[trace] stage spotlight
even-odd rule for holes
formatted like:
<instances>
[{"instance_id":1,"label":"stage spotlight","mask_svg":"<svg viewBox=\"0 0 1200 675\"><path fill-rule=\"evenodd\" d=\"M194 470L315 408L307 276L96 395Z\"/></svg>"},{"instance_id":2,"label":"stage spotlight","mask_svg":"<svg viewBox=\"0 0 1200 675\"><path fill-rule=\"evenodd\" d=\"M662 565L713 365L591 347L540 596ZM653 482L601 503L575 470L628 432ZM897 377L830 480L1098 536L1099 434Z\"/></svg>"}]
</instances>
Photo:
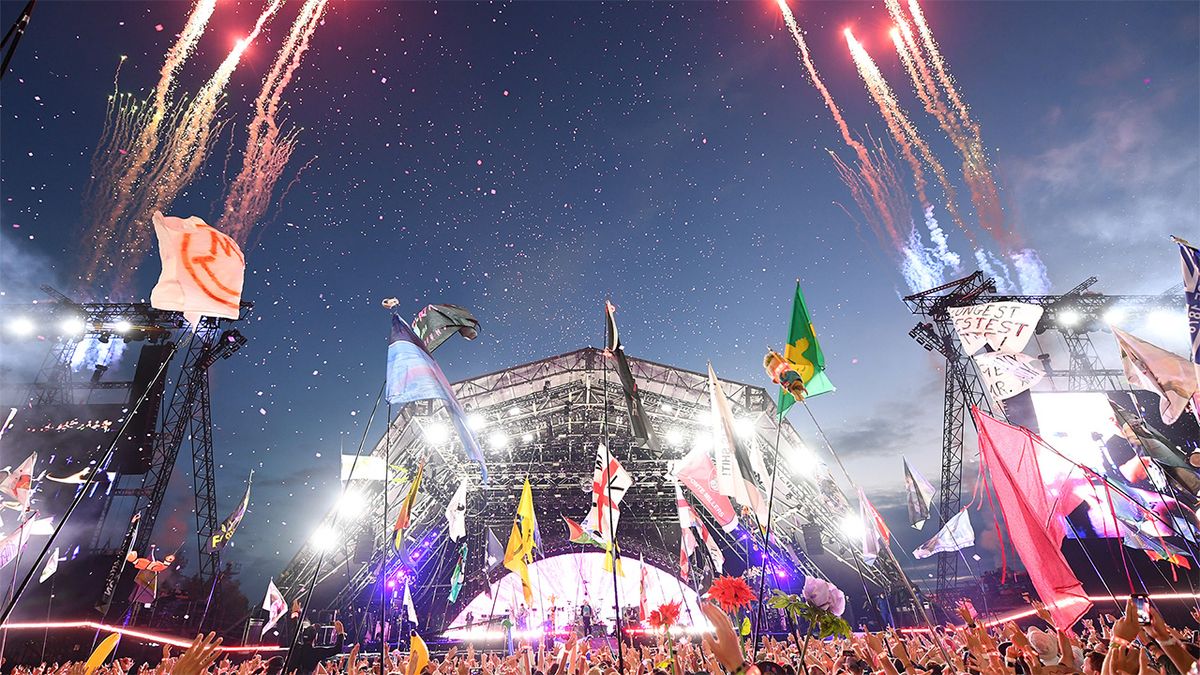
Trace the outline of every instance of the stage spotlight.
<instances>
[{"instance_id":1,"label":"stage spotlight","mask_svg":"<svg viewBox=\"0 0 1200 675\"><path fill-rule=\"evenodd\" d=\"M840 526L842 534L849 540L859 540L863 538L866 532L865 524L858 514L854 513L848 513L841 521Z\"/></svg>"},{"instance_id":2,"label":"stage spotlight","mask_svg":"<svg viewBox=\"0 0 1200 675\"><path fill-rule=\"evenodd\" d=\"M10 321L7 326L10 333L19 337L25 337L30 335L34 332L35 328L33 321L26 317L17 317Z\"/></svg>"},{"instance_id":3,"label":"stage spotlight","mask_svg":"<svg viewBox=\"0 0 1200 675\"><path fill-rule=\"evenodd\" d=\"M477 413L468 413L467 420L468 426L473 430L478 431L486 427L488 423L485 417Z\"/></svg>"},{"instance_id":4,"label":"stage spotlight","mask_svg":"<svg viewBox=\"0 0 1200 675\"><path fill-rule=\"evenodd\" d=\"M676 446L681 445L684 440L684 434L682 430L678 428L671 428L666 431L665 438L668 444Z\"/></svg>"},{"instance_id":5,"label":"stage spotlight","mask_svg":"<svg viewBox=\"0 0 1200 675\"><path fill-rule=\"evenodd\" d=\"M489 445L496 450L501 450L508 446L510 440L507 434L500 430L498 430L491 433L488 438Z\"/></svg>"},{"instance_id":6,"label":"stage spotlight","mask_svg":"<svg viewBox=\"0 0 1200 675\"><path fill-rule=\"evenodd\" d=\"M113 324L113 328L115 332L119 334L123 334L127 332L132 328L132 324L126 320L119 320Z\"/></svg>"},{"instance_id":7,"label":"stage spotlight","mask_svg":"<svg viewBox=\"0 0 1200 675\"><path fill-rule=\"evenodd\" d=\"M787 455L793 474L798 477L812 477L815 473L819 465L819 461L815 454L806 448L801 447L795 449Z\"/></svg>"},{"instance_id":8,"label":"stage spotlight","mask_svg":"<svg viewBox=\"0 0 1200 675\"><path fill-rule=\"evenodd\" d=\"M748 438L753 436L755 431L755 424L753 420L749 418L737 418L734 424L736 434L744 438Z\"/></svg>"},{"instance_id":9,"label":"stage spotlight","mask_svg":"<svg viewBox=\"0 0 1200 675\"><path fill-rule=\"evenodd\" d=\"M1103 313L1103 320L1109 324L1118 324L1125 320L1127 313L1124 308L1116 307L1112 307Z\"/></svg>"},{"instance_id":10,"label":"stage spotlight","mask_svg":"<svg viewBox=\"0 0 1200 675\"><path fill-rule=\"evenodd\" d=\"M70 317L61 321L60 325L60 329L64 335L73 336L81 334L85 328L85 324L83 320L77 317Z\"/></svg>"},{"instance_id":11,"label":"stage spotlight","mask_svg":"<svg viewBox=\"0 0 1200 675\"><path fill-rule=\"evenodd\" d=\"M521 439L523 443L531 443L534 439L534 434L527 432L522 435Z\"/></svg>"},{"instance_id":12,"label":"stage spotlight","mask_svg":"<svg viewBox=\"0 0 1200 675\"><path fill-rule=\"evenodd\" d=\"M507 410L507 414L511 417L515 417L520 415L522 411L519 407L513 407Z\"/></svg>"},{"instance_id":13,"label":"stage spotlight","mask_svg":"<svg viewBox=\"0 0 1200 675\"><path fill-rule=\"evenodd\" d=\"M710 411L704 410L700 410L695 413L694 418L695 422L703 426L712 426L714 422Z\"/></svg>"},{"instance_id":14,"label":"stage spotlight","mask_svg":"<svg viewBox=\"0 0 1200 675\"><path fill-rule=\"evenodd\" d=\"M356 491L346 491L340 498L337 504L338 515L342 518L349 519L353 519L359 517L364 511L366 505L366 501L362 494Z\"/></svg>"},{"instance_id":15,"label":"stage spotlight","mask_svg":"<svg viewBox=\"0 0 1200 675\"><path fill-rule=\"evenodd\" d=\"M441 422L433 422L426 425L423 430L423 434L427 442L435 445L439 445L448 441L450 435L448 426Z\"/></svg>"},{"instance_id":16,"label":"stage spotlight","mask_svg":"<svg viewBox=\"0 0 1200 675\"><path fill-rule=\"evenodd\" d=\"M711 433L706 433L702 432L693 438L693 443L695 447L702 451L706 452L712 448L713 444L713 438Z\"/></svg>"},{"instance_id":17,"label":"stage spotlight","mask_svg":"<svg viewBox=\"0 0 1200 675\"><path fill-rule=\"evenodd\" d=\"M1073 309L1066 309L1058 312L1056 316L1058 324L1061 326L1070 328L1079 324L1082 318L1081 314L1077 311Z\"/></svg>"},{"instance_id":18,"label":"stage spotlight","mask_svg":"<svg viewBox=\"0 0 1200 675\"><path fill-rule=\"evenodd\" d=\"M663 412L671 412L675 409L672 404L664 402L661 407Z\"/></svg>"},{"instance_id":19,"label":"stage spotlight","mask_svg":"<svg viewBox=\"0 0 1200 675\"><path fill-rule=\"evenodd\" d=\"M310 539L310 545L315 549L319 551L329 551L337 545L337 533L333 528L327 525L320 525L313 533Z\"/></svg>"}]
</instances>

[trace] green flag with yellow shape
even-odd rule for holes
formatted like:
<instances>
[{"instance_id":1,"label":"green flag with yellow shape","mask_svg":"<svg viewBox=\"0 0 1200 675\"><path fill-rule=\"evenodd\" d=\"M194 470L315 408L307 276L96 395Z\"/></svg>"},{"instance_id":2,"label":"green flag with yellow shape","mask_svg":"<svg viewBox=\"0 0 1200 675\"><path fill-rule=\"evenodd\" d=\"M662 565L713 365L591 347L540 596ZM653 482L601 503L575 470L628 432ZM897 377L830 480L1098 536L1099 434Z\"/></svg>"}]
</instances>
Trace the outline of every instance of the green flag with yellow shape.
<instances>
[{"instance_id":1,"label":"green flag with yellow shape","mask_svg":"<svg viewBox=\"0 0 1200 675\"><path fill-rule=\"evenodd\" d=\"M825 374L825 360L808 312L800 284L797 282L788 338L783 356L801 376L809 397L834 391L835 387ZM785 414L796 401L792 395L781 389L779 403L780 418Z\"/></svg>"}]
</instances>

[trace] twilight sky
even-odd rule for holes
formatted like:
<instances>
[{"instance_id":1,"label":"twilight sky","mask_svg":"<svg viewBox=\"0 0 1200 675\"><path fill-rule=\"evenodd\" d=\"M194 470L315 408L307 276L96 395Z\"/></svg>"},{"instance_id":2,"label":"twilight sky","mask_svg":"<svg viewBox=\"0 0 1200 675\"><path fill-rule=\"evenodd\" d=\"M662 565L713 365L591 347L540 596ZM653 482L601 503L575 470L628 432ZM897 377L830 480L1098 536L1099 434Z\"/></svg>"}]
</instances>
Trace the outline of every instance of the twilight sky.
<instances>
[{"instance_id":1,"label":"twilight sky","mask_svg":"<svg viewBox=\"0 0 1200 675\"><path fill-rule=\"evenodd\" d=\"M914 320L898 298L909 292L893 251L865 227L826 150L852 158L805 73L774 2L643 2L430 3L333 0L284 99L284 119L299 128L299 143L268 212L248 238L245 298L257 304L242 352L212 369L221 516L233 506L249 468L258 470L252 510L227 557L242 564L248 596L283 566L335 497L338 449L356 442L382 379L388 321L378 301L396 295L409 315L430 301L470 306L484 325L478 341L453 341L437 354L452 381L602 342L602 299L613 298L629 354L696 370L711 358L720 376L763 385L762 346L782 344L794 279L801 278L838 392L811 402L833 442L888 516L899 515L901 452L936 477L941 420L939 365L906 336ZM1177 254L1166 235L1200 236L1200 17L1194 2L929 2L924 10L952 73L981 130L1010 226L1045 262L1052 292L1063 292L1093 273L1108 293L1159 293L1179 281ZM82 299L105 294L77 283L84 191L121 55L120 89L145 97L190 9L187 2L40 2L0 92L0 303L29 301L48 282ZM917 126L965 193L955 149L921 108L887 36L890 20L882 2L793 2L821 74L855 133L886 139L887 129L855 70L841 32L849 26L876 61ZM215 221L223 197L225 163L237 167L252 102L300 3L288 2L249 49L228 84L224 130L198 179L176 197L170 213ZM180 92L194 93L259 14L265 2L221 0L197 51L180 72ZM142 261L128 298L146 298L159 271L155 253ZM190 496L175 490L160 528L190 524ZM974 270L970 242L938 209L965 274ZM1145 336L1182 351L1185 332ZM24 3L3 0L0 15L6 29ZM1097 336L1103 355L1116 364L1106 336ZM181 530L157 537L168 543L193 534ZM797 412L796 427L817 445ZM913 178L892 152L907 186Z\"/></svg>"}]
</instances>

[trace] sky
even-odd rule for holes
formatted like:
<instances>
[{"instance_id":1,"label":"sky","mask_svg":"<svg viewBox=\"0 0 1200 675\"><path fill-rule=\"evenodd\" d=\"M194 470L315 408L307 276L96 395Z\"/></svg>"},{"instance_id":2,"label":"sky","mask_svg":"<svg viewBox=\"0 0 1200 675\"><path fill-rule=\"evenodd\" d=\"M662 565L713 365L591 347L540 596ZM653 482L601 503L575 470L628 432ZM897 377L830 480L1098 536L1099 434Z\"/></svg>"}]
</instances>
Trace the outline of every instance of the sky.
<instances>
[{"instance_id":1,"label":"sky","mask_svg":"<svg viewBox=\"0 0 1200 675\"><path fill-rule=\"evenodd\" d=\"M833 445L887 516L902 514L901 453L930 477L938 474L942 411L939 363L906 336L915 321L899 298L912 290L901 273L896 249L873 234L828 153L853 158L799 60L774 2L383 2L332 0L283 99L282 116L298 141L268 209L246 239L247 347L211 370L220 513L233 508L249 469L257 470L251 513L225 558L241 564L248 589L277 574L336 498L337 454L357 442L381 381L388 322L379 302L394 295L410 315L432 301L470 306L483 325L479 340L451 342L437 354L450 380L476 375L602 342L602 300L613 299L629 354L696 371L709 359L722 377L764 385L762 346L783 343L794 281L801 279L837 392L811 402ZM1101 278L1095 290L1120 294L1159 293L1179 282L1177 254L1167 234L1200 237L1200 17L1194 2L1014 3L926 2L924 11L960 94L970 107L999 189L1007 230L1046 265L1046 292L1064 292L1092 274ZM130 260L108 251L109 262L138 269L123 293L78 278L91 241L83 231L100 216L84 197L113 86L145 98L190 10L188 2L40 2L0 91L0 303L29 302L47 282L81 299L146 299L159 271L156 255ZM841 31L849 26L875 60L918 129L950 173L978 237L955 148L921 107L886 34L891 22L882 2L793 2L817 66L853 133L888 143L920 223L911 179L856 71ZM168 213L216 221L229 177L238 167L255 96L301 4L293 0L268 22L230 77L217 119L226 121L196 179L173 197ZM196 50L179 71L179 94L194 94L253 23L266 2L221 0ZM971 241L947 219L941 195L932 189L936 212L963 264L940 272L948 279L974 271ZM192 540L187 491L172 491L175 531L160 537ZM1182 352L1185 333L1167 331L1153 338ZM24 3L3 0L0 17L7 28ZM1099 336L1102 357L1116 363L1108 336ZM817 445L810 426L796 418L800 432ZM978 245L1000 251L985 234Z\"/></svg>"}]
</instances>

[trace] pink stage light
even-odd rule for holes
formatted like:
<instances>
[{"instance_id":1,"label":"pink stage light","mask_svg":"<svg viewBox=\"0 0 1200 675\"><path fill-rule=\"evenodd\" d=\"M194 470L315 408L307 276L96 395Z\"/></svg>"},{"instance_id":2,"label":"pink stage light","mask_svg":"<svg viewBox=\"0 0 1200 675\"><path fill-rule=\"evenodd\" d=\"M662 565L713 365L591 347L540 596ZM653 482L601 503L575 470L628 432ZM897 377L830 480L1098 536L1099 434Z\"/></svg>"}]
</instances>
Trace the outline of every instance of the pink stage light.
<instances>
[{"instance_id":1,"label":"pink stage light","mask_svg":"<svg viewBox=\"0 0 1200 675\"><path fill-rule=\"evenodd\" d=\"M78 621L76 622L17 622L2 624L0 628L7 630L21 630L25 629L42 630L77 629L81 628L116 633L138 639L161 643L183 648L188 647L192 644L191 640L186 640L171 636L152 633L90 621ZM220 646L219 651L230 652L283 651L288 648L266 645L237 646Z\"/></svg>"}]
</instances>

